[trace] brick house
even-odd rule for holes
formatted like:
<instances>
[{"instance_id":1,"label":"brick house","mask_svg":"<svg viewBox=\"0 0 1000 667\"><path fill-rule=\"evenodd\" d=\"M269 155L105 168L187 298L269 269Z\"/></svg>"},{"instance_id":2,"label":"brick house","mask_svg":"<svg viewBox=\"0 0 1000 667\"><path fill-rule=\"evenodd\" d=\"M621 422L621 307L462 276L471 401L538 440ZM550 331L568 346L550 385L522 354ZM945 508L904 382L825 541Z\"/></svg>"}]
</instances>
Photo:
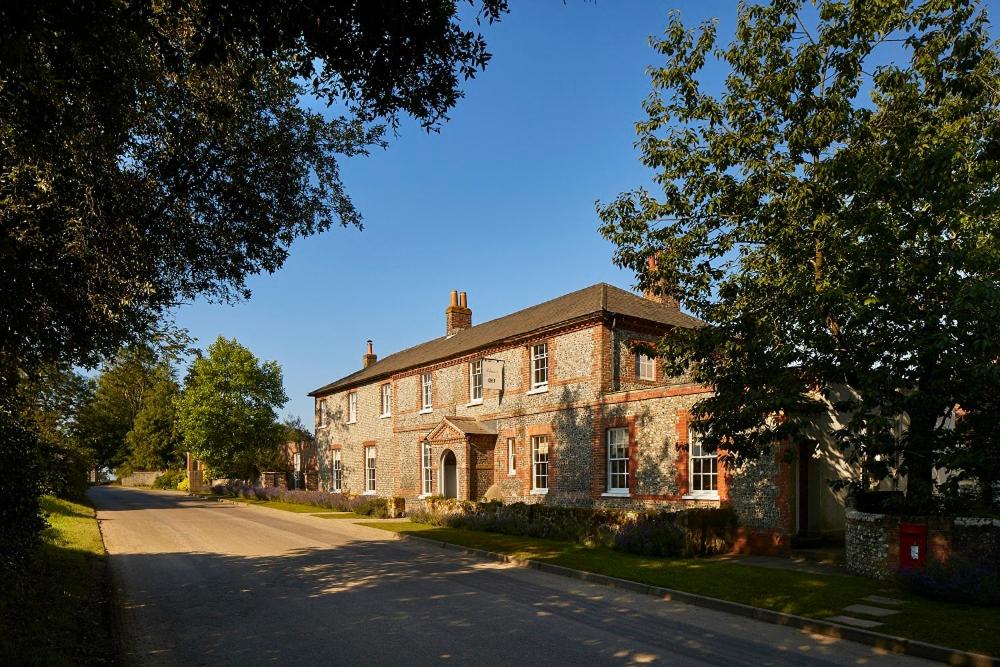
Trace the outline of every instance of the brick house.
<instances>
[{"instance_id":1,"label":"brick house","mask_svg":"<svg viewBox=\"0 0 1000 667\"><path fill-rule=\"evenodd\" d=\"M704 453L688 427L688 409L710 389L661 372L658 362L635 349L639 343L652 342L676 328L698 327L701 322L682 312L674 300L649 294L644 297L601 283L473 327L466 294L453 292L445 314L445 335L378 360L369 341L361 370L313 391L321 487L333 491L403 497L409 507L429 496L549 503L574 506L714 506L729 502L738 513L750 539L768 549L786 547L794 520L789 465L772 460L743 464L730 470L714 455Z\"/></svg>"}]
</instances>

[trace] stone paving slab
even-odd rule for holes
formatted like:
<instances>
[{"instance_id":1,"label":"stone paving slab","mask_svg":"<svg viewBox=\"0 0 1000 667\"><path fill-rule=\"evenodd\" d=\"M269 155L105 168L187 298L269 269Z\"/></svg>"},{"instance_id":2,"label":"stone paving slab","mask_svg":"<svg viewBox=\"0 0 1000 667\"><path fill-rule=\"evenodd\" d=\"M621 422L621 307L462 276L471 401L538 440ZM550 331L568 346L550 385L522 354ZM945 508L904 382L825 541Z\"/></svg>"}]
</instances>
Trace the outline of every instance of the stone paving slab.
<instances>
[{"instance_id":1,"label":"stone paving slab","mask_svg":"<svg viewBox=\"0 0 1000 667\"><path fill-rule=\"evenodd\" d=\"M877 604L890 605L902 605L907 603L907 601L894 598L877 595L869 595L871 596L864 597L863 600Z\"/></svg>"},{"instance_id":2,"label":"stone paving slab","mask_svg":"<svg viewBox=\"0 0 1000 667\"><path fill-rule=\"evenodd\" d=\"M861 614L878 617L883 617L898 614L900 610L888 609L861 604L854 604L844 608L845 611L853 613Z\"/></svg>"},{"instance_id":3,"label":"stone paving slab","mask_svg":"<svg viewBox=\"0 0 1000 667\"><path fill-rule=\"evenodd\" d=\"M838 615L836 616L828 617L824 620L841 624L864 628L873 628L883 625L883 623L871 620L854 618L849 616Z\"/></svg>"}]
</instances>

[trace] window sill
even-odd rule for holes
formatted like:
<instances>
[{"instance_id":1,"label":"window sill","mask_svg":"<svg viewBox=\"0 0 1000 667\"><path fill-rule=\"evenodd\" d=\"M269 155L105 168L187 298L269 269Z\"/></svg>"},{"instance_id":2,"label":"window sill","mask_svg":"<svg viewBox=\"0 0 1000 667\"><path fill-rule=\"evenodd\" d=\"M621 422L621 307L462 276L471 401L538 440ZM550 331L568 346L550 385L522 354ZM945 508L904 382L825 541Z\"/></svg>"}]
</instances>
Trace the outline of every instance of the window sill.
<instances>
[{"instance_id":1,"label":"window sill","mask_svg":"<svg viewBox=\"0 0 1000 667\"><path fill-rule=\"evenodd\" d=\"M517 471L515 470L509 470L508 473L508 477L516 477L517 475Z\"/></svg>"},{"instance_id":2,"label":"window sill","mask_svg":"<svg viewBox=\"0 0 1000 667\"><path fill-rule=\"evenodd\" d=\"M628 492L605 492L601 494L601 497L608 498L630 498L631 494Z\"/></svg>"},{"instance_id":3,"label":"window sill","mask_svg":"<svg viewBox=\"0 0 1000 667\"><path fill-rule=\"evenodd\" d=\"M431 497L435 494L429 493L425 493L417 495L417 499L426 499Z\"/></svg>"},{"instance_id":4,"label":"window sill","mask_svg":"<svg viewBox=\"0 0 1000 667\"><path fill-rule=\"evenodd\" d=\"M366 491L361 494L361 495L366 496L373 496L377 495L377 492L373 491Z\"/></svg>"},{"instance_id":5,"label":"window sill","mask_svg":"<svg viewBox=\"0 0 1000 667\"><path fill-rule=\"evenodd\" d=\"M352 425L357 423L357 420L352 420L354 421L347 421L346 420L345 425Z\"/></svg>"},{"instance_id":6,"label":"window sill","mask_svg":"<svg viewBox=\"0 0 1000 667\"><path fill-rule=\"evenodd\" d=\"M549 491L546 487L545 489L531 489L529 493L532 495L547 495Z\"/></svg>"},{"instance_id":7,"label":"window sill","mask_svg":"<svg viewBox=\"0 0 1000 667\"><path fill-rule=\"evenodd\" d=\"M391 416L391 414L381 414L383 415L379 415L379 419L383 419L390 418Z\"/></svg>"},{"instance_id":8,"label":"window sill","mask_svg":"<svg viewBox=\"0 0 1000 667\"><path fill-rule=\"evenodd\" d=\"M483 404L483 399L477 399L471 401L467 403L465 407L471 407L481 405Z\"/></svg>"},{"instance_id":9,"label":"window sill","mask_svg":"<svg viewBox=\"0 0 1000 667\"><path fill-rule=\"evenodd\" d=\"M546 393L549 391L548 385L541 385L543 386L536 387L526 392L526 395L532 395Z\"/></svg>"},{"instance_id":10,"label":"window sill","mask_svg":"<svg viewBox=\"0 0 1000 667\"><path fill-rule=\"evenodd\" d=\"M693 500L716 501L720 501L720 496L716 493L712 494L686 494L682 496L682 500Z\"/></svg>"},{"instance_id":11,"label":"window sill","mask_svg":"<svg viewBox=\"0 0 1000 667\"><path fill-rule=\"evenodd\" d=\"M433 412L433 408L423 408L417 413L422 415L425 414L429 414Z\"/></svg>"}]
</instances>

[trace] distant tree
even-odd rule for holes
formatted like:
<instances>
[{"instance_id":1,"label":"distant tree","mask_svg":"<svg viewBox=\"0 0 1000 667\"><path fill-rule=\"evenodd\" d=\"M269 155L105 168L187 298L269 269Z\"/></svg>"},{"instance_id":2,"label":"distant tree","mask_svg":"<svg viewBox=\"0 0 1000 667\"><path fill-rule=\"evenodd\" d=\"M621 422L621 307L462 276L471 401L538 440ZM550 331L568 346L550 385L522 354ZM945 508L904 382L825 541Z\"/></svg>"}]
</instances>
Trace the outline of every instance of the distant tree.
<instances>
[{"instance_id":1,"label":"distant tree","mask_svg":"<svg viewBox=\"0 0 1000 667\"><path fill-rule=\"evenodd\" d=\"M125 443L127 450L126 466L134 470L160 470L180 467L182 456L182 441L178 427L176 410L181 388L171 375L167 375L159 378L145 394L131 430L125 435Z\"/></svg>"},{"instance_id":2,"label":"distant tree","mask_svg":"<svg viewBox=\"0 0 1000 667\"><path fill-rule=\"evenodd\" d=\"M277 421L277 412L288 400L284 390L280 366L274 361L262 362L234 339L230 340L220 336L207 350L207 355L195 359L188 374L178 406L178 423L185 448L206 464L213 476L254 479L259 471L258 464L268 453L274 452L285 430Z\"/></svg>"},{"instance_id":3,"label":"distant tree","mask_svg":"<svg viewBox=\"0 0 1000 667\"><path fill-rule=\"evenodd\" d=\"M160 382L171 377L171 373L168 362L161 357L154 348L148 345L138 345L124 348L103 366L95 381L95 387L91 399L81 406L78 421L78 429L81 440L93 453L97 467L113 469L124 464L129 459L129 449L125 438L133 428L149 392Z\"/></svg>"},{"instance_id":4,"label":"distant tree","mask_svg":"<svg viewBox=\"0 0 1000 667\"><path fill-rule=\"evenodd\" d=\"M1000 332L1000 60L982 4L973 0L865 3L775 0L765 5L742 4L732 44L717 48L714 22L691 31L672 15L663 37L652 42L666 62L652 70L653 90L644 105L648 117L636 125L643 163L654 170L659 194L640 188L598 207L604 235L617 245L616 263L637 270L641 286L667 290L707 323L703 328L671 332L659 347L670 371L690 370L716 392L695 405L694 422L709 447L722 445L735 455L760 456L780 441L801 439L825 396L848 421L836 435L872 483L894 472L887 464L900 460L911 508L926 508L932 503L932 468L961 460L998 419ZM730 68L720 93L711 95L699 82L705 63L714 57ZM967 410L964 429L947 428L956 404ZM967 468L969 474L996 475L996 466ZM980 485L991 486L997 478L979 477Z\"/></svg>"},{"instance_id":5,"label":"distant tree","mask_svg":"<svg viewBox=\"0 0 1000 667\"><path fill-rule=\"evenodd\" d=\"M227 299L247 295L246 275L279 269L293 240L338 224L360 226L361 220L341 181L338 157L365 155L371 147L385 146L384 125L397 126L401 114L408 114L428 129L437 129L462 94L458 83L485 68L489 58L482 35L462 27L456 0L375 0L343 3L324 0L221 2L117 2L82 0L70 3L0 2L0 271L0 384L14 381L17 368L52 359L89 365L149 332L172 305L198 295ZM506 10L506 0L480 0L470 19L498 20ZM328 117L316 109L325 105L336 110Z\"/></svg>"}]
</instances>

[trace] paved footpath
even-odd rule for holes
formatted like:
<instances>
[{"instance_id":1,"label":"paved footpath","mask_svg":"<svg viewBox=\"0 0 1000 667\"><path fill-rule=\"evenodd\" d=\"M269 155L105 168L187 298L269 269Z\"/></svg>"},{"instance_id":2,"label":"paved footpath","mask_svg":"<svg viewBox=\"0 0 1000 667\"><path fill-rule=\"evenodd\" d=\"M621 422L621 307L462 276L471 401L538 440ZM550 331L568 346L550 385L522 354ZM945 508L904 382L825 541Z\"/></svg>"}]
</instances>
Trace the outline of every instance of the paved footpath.
<instances>
[{"instance_id":1,"label":"paved footpath","mask_svg":"<svg viewBox=\"0 0 1000 667\"><path fill-rule=\"evenodd\" d=\"M481 560L411 541L397 541L391 534L345 521L192 498L174 493L99 486L92 491L119 594L127 652L131 663L164 665L283 664L416 665L430 664L523 665L657 664L680 665L888 665L923 664L912 658L881 654L864 645L804 634L800 631L535 571Z\"/></svg>"}]
</instances>

